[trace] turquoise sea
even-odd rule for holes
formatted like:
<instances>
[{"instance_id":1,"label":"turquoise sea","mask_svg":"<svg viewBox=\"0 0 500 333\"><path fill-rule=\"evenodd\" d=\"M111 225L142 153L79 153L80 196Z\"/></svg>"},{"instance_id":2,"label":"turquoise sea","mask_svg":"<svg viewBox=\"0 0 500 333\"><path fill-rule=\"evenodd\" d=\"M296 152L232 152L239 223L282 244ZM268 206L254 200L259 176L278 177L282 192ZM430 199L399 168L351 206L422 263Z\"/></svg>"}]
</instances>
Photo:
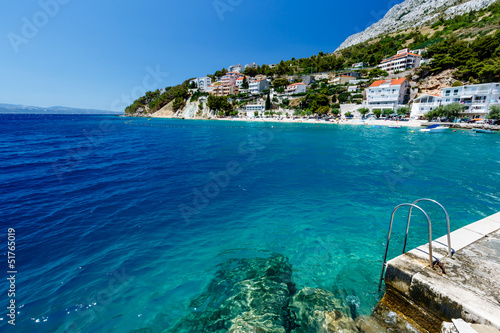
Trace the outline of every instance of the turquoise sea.
<instances>
[{"instance_id":1,"label":"turquoise sea","mask_svg":"<svg viewBox=\"0 0 500 333\"><path fill-rule=\"evenodd\" d=\"M0 115L0 239L1 243L0 332L13 330L8 323L7 240L9 227L15 229L16 287L16 332L128 332L145 328L142 332L161 332L172 328L178 321L199 309L191 307L191 302L207 289L220 267L233 259L265 258L278 254L288 258L296 288L312 287L339 293L358 315L368 314L381 297L377 290L390 215L396 205L425 197L437 200L448 209L453 230L500 211L500 134L477 134L469 131L421 133L410 128L392 129L384 127L337 125L153 119L98 116L28 115ZM408 249L427 242L426 222L415 213ZM390 253L393 258L401 251L405 214L402 209L396 217ZM435 239L445 233L444 218L440 210L428 203L422 203L433 221Z\"/></svg>"}]
</instances>

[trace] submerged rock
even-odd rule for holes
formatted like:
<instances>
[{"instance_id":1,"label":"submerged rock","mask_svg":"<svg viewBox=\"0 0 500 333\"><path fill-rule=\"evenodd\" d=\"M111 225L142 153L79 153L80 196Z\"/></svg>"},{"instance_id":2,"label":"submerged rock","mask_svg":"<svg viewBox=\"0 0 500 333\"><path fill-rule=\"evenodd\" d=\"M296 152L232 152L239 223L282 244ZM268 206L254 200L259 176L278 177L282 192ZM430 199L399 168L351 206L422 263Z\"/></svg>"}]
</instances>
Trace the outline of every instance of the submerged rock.
<instances>
[{"instance_id":1,"label":"submerged rock","mask_svg":"<svg viewBox=\"0 0 500 333\"><path fill-rule=\"evenodd\" d=\"M289 332L290 321L287 307L290 297L295 291L295 287L291 280L292 272L288 259L281 255L274 255L269 258L234 259L220 265L220 268L204 293L191 302L190 308L194 311L174 327L170 332L271 332L282 333Z\"/></svg>"},{"instance_id":2,"label":"submerged rock","mask_svg":"<svg viewBox=\"0 0 500 333\"><path fill-rule=\"evenodd\" d=\"M350 308L347 306L331 292L319 289L309 288L304 288L294 295L289 305L290 312L292 313L296 327L291 331L292 333L313 332L323 333L336 332L359 332L353 319Z\"/></svg>"}]
</instances>

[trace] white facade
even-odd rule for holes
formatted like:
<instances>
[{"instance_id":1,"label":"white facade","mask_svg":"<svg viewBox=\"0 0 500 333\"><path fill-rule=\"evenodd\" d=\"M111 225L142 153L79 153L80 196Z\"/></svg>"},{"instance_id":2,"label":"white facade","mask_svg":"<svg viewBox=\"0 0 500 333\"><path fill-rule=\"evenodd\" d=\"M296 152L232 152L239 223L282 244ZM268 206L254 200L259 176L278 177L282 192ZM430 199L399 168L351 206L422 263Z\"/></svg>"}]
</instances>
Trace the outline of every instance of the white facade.
<instances>
[{"instance_id":1,"label":"white facade","mask_svg":"<svg viewBox=\"0 0 500 333\"><path fill-rule=\"evenodd\" d=\"M205 92L206 92L208 87L212 84L212 79L209 77L201 77L197 79L196 80L197 86L200 91Z\"/></svg>"},{"instance_id":2,"label":"white facade","mask_svg":"<svg viewBox=\"0 0 500 333\"><path fill-rule=\"evenodd\" d=\"M461 114L461 116L468 116L474 118L484 118L489 112L490 106L495 105L500 105L500 83L484 83L486 84L481 84L444 88L441 95L434 98L429 98L433 95L424 95L414 100L412 108L412 116L423 115L441 105L446 105L455 103L459 103L464 106L464 110Z\"/></svg>"},{"instance_id":3,"label":"white facade","mask_svg":"<svg viewBox=\"0 0 500 333\"><path fill-rule=\"evenodd\" d=\"M411 110L410 117L417 118L426 114L426 113L435 109L441 105L442 100L441 96L432 94L424 94L414 99Z\"/></svg>"},{"instance_id":4,"label":"white facade","mask_svg":"<svg viewBox=\"0 0 500 333\"><path fill-rule=\"evenodd\" d=\"M384 70L391 74L395 72L401 72L411 68L415 68L420 66L420 63L422 58L419 54L411 53L409 49L404 49L397 52L397 54L389 58L383 60L378 66L381 70Z\"/></svg>"},{"instance_id":5,"label":"white facade","mask_svg":"<svg viewBox=\"0 0 500 333\"><path fill-rule=\"evenodd\" d=\"M253 82L249 83L249 92L254 95L262 93L265 90L269 89L270 86L269 83L270 82L265 79L260 79L262 80L257 80Z\"/></svg>"},{"instance_id":6,"label":"white facade","mask_svg":"<svg viewBox=\"0 0 500 333\"><path fill-rule=\"evenodd\" d=\"M246 64L245 67L245 69L250 68L256 68L259 66L254 62L250 64Z\"/></svg>"},{"instance_id":7,"label":"white facade","mask_svg":"<svg viewBox=\"0 0 500 333\"><path fill-rule=\"evenodd\" d=\"M238 73L243 71L244 69L244 67L240 64L236 64L238 65L233 65L228 67L228 72L238 72Z\"/></svg>"},{"instance_id":8,"label":"white facade","mask_svg":"<svg viewBox=\"0 0 500 333\"><path fill-rule=\"evenodd\" d=\"M249 117L253 117L255 116L255 112L258 112L259 117L260 116L264 114L265 110L265 105L262 103L258 103L260 104L247 104L245 107L246 116Z\"/></svg>"},{"instance_id":9,"label":"white facade","mask_svg":"<svg viewBox=\"0 0 500 333\"><path fill-rule=\"evenodd\" d=\"M389 108L394 110L397 106L405 103L409 95L409 84L405 77L400 79L384 80L375 81L367 90L367 105L371 108L381 108L379 109Z\"/></svg>"},{"instance_id":10,"label":"white facade","mask_svg":"<svg viewBox=\"0 0 500 333\"><path fill-rule=\"evenodd\" d=\"M286 94L289 95L300 93L305 93L307 85L303 83L295 83L288 86L287 87L285 91Z\"/></svg>"}]
</instances>

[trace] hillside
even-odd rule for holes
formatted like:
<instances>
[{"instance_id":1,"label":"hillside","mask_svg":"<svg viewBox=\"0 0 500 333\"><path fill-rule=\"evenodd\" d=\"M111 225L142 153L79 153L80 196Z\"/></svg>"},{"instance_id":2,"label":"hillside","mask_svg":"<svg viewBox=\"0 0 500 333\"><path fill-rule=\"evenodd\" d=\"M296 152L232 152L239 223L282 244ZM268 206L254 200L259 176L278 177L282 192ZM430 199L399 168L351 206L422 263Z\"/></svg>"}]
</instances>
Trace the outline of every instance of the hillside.
<instances>
[{"instance_id":1,"label":"hillside","mask_svg":"<svg viewBox=\"0 0 500 333\"><path fill-rule=\"evenodd\" d=\"M120 114L123 112L118 112L102 110L90 109L84 109L56 106L43 108L45 107L29 106L22 105L4 104L0 104L0 113L7 114Z\"/></svg>"},{"instance_id":2,"label":"hillside","mask_svg":"<svg viewBox=\"0 0 500 333\"><path fill-rule=\"evenodd\" d=\"M353 35L347 38L337 49L337 51L344 49L347 47L355 45L383 35L400 31L411 28L417 28L432 24L440 19L450 19L456 16L486 8L498 0L471 0L467 1L459 0L406 0L402 3L398 4L391 8L381 20L375 23L362 32Z\"/></svg>"},{"instance_id":3,"label":"hillside","mask_svg":"<svg viewBox=\"0 0 500 333\"><path fill-rule=\"evenodd\" d=\"M447 19L441 17L431 25L413 28L377 37L366 42L344 48L331 54L321 52L308 58L282 60L277 64L272 66L264 64L255 68L248 68L243 73L252 77L261 75L270 79L272 88L281 90L292 81L301 80L305 74L331 72L332 76L342 74L351 70L354 63L362 62L370 64L371 68L358 70L362 77L370 79L384 75L375 66L388 56L393 55L402 48L425 49L424 58L432 59L431 63L418 68L412 76L413 86L422 85L422 91L432 91L438 87L432 77L444 73L436 79L444 85L457 80L467 83L496 82L500 81L500 1L496 1L488 7ZM208 94L199 92L191 93L188 87L189 79L179 85L146 93L126 109L126 113L132 115L152 115L170 103L169 114L183 110L189 102L197 101L200 96ZM213 81L225 74L228 70L222 69L211 75ZM243 104L247 97L245 93L232 97ZM333 91L336 96L342 92L334 88L322 87L328 91ZM215 101L202 107L209 107L220 102ZM314 93L316 88L311 86L308 92ZM188 114L198 114L197 110L190 110ZM225 107L229 113L232 108L227 105ZM201 114L208 114L204 109Z\"/></svg>"}]
</instances>

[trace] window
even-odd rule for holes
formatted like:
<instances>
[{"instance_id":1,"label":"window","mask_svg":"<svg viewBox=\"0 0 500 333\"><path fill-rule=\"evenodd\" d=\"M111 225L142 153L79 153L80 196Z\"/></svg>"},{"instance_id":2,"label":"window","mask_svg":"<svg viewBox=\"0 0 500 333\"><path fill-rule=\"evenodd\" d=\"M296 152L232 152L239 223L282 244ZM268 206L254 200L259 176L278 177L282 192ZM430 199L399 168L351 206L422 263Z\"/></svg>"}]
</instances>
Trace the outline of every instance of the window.
<instances>
[{"instance_id":1,"label":"window","mask_svg":"<svg viewBox=\"0 0 500 333\"><path fill-rule=\"evenodd\" d=\"M455 89L453 94L454 96L458 95L458 89Z\"/></svg>"}]
</instances>

